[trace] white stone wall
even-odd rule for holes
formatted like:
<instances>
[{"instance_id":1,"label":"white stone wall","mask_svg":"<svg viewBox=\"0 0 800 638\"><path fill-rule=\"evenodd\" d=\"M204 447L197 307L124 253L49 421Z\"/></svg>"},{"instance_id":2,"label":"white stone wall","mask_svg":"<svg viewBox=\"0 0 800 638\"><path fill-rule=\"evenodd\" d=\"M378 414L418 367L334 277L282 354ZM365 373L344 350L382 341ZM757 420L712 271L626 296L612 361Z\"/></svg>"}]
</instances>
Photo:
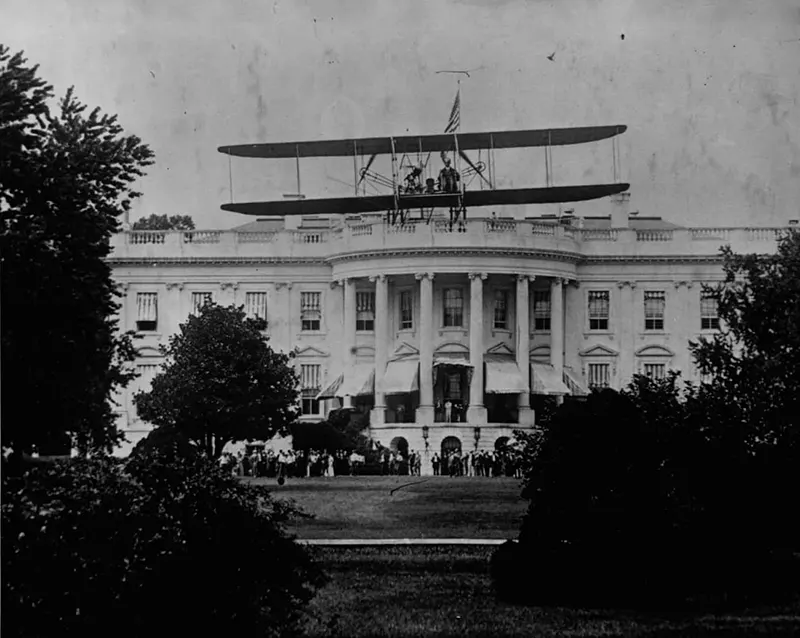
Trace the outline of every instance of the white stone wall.
<instances>
[{"instance_id":1,"label":"white stone wall","mask_svg":"<svg viewBox=\"0 0 800 638\"><path fill-rule=\"evenodd\" d=\"M192 292L211 292L218 303L244 305L246 292L267 292L270 345L279 350L298 349L297 363L320 363L323 383L331 381L345 366L344 290L339 281L354 277L356 291L376 289L368 277L388 273L388 356L404 344L418 350L420 343L420 283L413 275L420 272L433 272L433 351L445 344L470 345L470 271L487 273L483 291L483 351L502 344L515 351L516 274L525 274L534 278L530 288L530 352L537 360L550 361L551 333L534 331L533 291L548 289L554 277L564 278L564 365L586 378L589 362L610 363L612 387L622 387L645 362L663 362L692 379L696 378L688 347L689 340L700 337L700 299L702 284L720 281L722 273L717 254L722 239L738 241L737 249L746 252L775 250L776 229L688 229L669 232L669 238L631 230L580 232L557 227L552 236L538 232L536 224L518 222L504 239L499 232L487 238L482 220L472 220L466 234L440 233L430 226L411 235L389 233L382 224L374 224L356 234L347 225L343 231L322 231L309 242L306 230L266 233L268 239L244 243L231 232L194 233L189 243L178 233L163 233L164 243L137 243L142 233L116 235L111 260L115 279L122 284L120 329L136 329L137 292L158 293L158 326L154 332L142 333L136 365L160 364L159 343L165 343L190 313ZM120 395L119 417L130 442L120 452L124 453L150 430L133 411L132 396L143 385L138 381ZM593 332L588 328L587 297L590 290L610 291L610 330ZM646 290L665 290L666 297L664 331L645 331L643 295ZM322 298L322 325L317 333L301 331L300 296L303 291L320 291ZM463 289L464 311L462 328L443 327L443 290L449 287ZM508 292L508 326L504 331L493 328L493 298L497 287ZM355 362L371 362L377 346L375 333L355 333ZM411 330L400 329L399 292L405 289L413 292L414 324ZM404 426L411 448L422 449L421 428ZM474 449L471 425L457 426L465 449ZM428 440L431 451L438 449L444 430L437 426ZM498 430L481 438L480 448L493 446L493 437L511 434ZM386 445L396 432L387 426L378 436Z\"/></svg>"}]
</instances>

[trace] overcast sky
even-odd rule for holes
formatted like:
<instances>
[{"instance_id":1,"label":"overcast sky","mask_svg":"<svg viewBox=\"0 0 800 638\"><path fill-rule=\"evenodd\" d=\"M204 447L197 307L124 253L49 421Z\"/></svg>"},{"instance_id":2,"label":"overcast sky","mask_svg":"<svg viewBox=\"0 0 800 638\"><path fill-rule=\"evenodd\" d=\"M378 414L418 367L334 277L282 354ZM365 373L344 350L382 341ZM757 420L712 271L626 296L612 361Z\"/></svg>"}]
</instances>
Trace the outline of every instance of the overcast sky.
<instances>
[{"instance_id":1,"label":"overcast sky","mask_svg":"<svg viewBox=\"0 0 800 638\"><path fill-rule=\"evenodd\" d=\"M800 8L796 0L485 0L327 0L290 2L266 0L1 0L0 38L15 51L21 48L60 95L72 84L83 102L118 114L123 127L152 146L157 161L139 187L144 193L132 218L153 213L192 214L200 228L233 227L250 219L218 209L230 199L228 158L215 149L228 144L443 131L455 93L457 77L435 73L444 69L476 69L462 81L462 131L624 124L630 128L620 139L623 178L631 183L631 209L690 225L782 225L800 214ZM233 159L234 199L274 199L296 190L294 163L287 161ZM556 184L611 182L611 143L553 150ZM353 166L348 159L303 162L302 190L308 197L352 194ZM535 186L544 184L544 162L540 148L497 155L499 187ZM577 212L605 212L606 202L576 205Z\"/></svg>"}]
</instances>

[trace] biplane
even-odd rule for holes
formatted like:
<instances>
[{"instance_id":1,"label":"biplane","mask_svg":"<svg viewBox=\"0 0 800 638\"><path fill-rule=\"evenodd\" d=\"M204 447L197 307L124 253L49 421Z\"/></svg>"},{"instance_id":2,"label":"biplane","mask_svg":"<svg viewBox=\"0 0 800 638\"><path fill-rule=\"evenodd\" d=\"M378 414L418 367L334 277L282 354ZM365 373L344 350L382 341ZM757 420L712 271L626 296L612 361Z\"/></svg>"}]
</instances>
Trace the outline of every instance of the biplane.
<instances>
[{"instance_id":1,"label":"biplane","mask_svg":"<svg viewBox=\"0 0 800 638\"><path fill-rule=\"evenodd\" d=\"M282 159L294 159L297 167L297 195L285 200L222 204L222 210L250 215L277 216L331 214L346 215L373 212L385 212L388 223L430 222L434 209L449 209L451 225L466 218L467 208L527 204L550 204L583 201L605 197L628 190L629 184L616 182L617 148L614 143L614 183L553 186L551 177L552 165L551 147L582 144L615 138L628 128L624 125L605 126L485 132L448 133L416 136L378 137L297 142L261 143L218 147L218 151L232 157ZM346 197L305 199L300 193L300 159L309 157L352 158L354 195ZM498 149L545 147L546 187L496 189L494 152ZM371 169L378 155L391 155L391 176L380 174ZM435 179L429 164L433 154L440 154L444 166ZM473 162L467 151L486 152L486 161ZM384 192L366 194L366 180ZM469 188L476 178L481 188ZM457 166L451 168L450 153ZM411 216L419 210L419 217Z\"/></svg>"}]
</instances>

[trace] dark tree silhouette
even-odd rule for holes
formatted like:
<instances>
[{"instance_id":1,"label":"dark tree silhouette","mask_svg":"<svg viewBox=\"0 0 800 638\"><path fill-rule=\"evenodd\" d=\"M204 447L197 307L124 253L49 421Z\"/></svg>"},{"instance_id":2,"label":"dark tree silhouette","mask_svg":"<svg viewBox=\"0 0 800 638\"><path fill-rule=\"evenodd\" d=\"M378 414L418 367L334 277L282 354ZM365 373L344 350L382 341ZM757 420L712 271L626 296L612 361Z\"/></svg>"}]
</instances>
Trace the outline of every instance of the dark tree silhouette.
<instances>
[{"instance_id":1,"label":"dark tree silhouette","mask_svg":"<svg viewBox=\"0 0 800 638\"><path fill-rule=\"evenodd\" d=\"M195 230L195 225L193 219L187 215L176 215L172 216L152 214L148 217L144 217L136 220L131 227L132 230L158 231L167 230Z\"/></svg>"},{"instance_id":2,"label":"dark tree silhouette","mask_svg":"<svg viewBox=\"0 0 800 638\"><path fill-rule=\"evenodd\" d=\"M116 291L106 259L111 235L120 228L118 219L139 195L132 185L152 161L152 151L135 136L125 136L116 116L102 115L97 107L89 113L70 88L51 113L52 87L37 75L37 66L30 67L21 53L11 55L8 48L0 45L0 260L3 295L2 347L3 392L3 444L19 454L37 450L43 454L69 452L71 446L83 451L110 451L122 436L115 423L112 401L116 391L132 378L123 365L134 355L130 339L118 333Z\"/></svg>"},{"instance_id":3,"label":"dark tree silhouette","mask_svg":"<svg viewBox=\"0 0 800 638\"><path fill-rule=\"evenodd\" d=\"M226 443L250 440L266 440L279 433L286 433L288 427L298 416L298 378L290 363L291 355L273 352L263 334L264 321L246 318L243 309L206 304L196 316L191 317L161 350L167 359L163 371L154 378L150 392L138 392L134 399L140 417L158 427L170 427L182 432L210 457L219 458Z\"/></svg>"}]
</instances>

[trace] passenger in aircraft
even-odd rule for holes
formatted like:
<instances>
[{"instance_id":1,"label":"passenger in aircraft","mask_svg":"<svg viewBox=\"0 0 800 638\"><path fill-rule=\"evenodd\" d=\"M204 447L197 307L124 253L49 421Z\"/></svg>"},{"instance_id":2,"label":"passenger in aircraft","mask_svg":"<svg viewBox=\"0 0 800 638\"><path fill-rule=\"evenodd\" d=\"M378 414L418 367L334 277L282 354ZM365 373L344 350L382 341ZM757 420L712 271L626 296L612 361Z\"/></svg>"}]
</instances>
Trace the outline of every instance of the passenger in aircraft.
<instances>
[{"instance_id":1,"label":"passenger in aircraft","mask_svg":"<svg viewBox=\"0 0 800 638\"><path fill-rule=\"evenodd\" d=\"M452 193L457 192L458 188L459 175L455 169L451 167L451 162L449 158L444 158L444 168L440 171L439 180L440 189L444 192Z\"/></svg>"}]
</instances>

